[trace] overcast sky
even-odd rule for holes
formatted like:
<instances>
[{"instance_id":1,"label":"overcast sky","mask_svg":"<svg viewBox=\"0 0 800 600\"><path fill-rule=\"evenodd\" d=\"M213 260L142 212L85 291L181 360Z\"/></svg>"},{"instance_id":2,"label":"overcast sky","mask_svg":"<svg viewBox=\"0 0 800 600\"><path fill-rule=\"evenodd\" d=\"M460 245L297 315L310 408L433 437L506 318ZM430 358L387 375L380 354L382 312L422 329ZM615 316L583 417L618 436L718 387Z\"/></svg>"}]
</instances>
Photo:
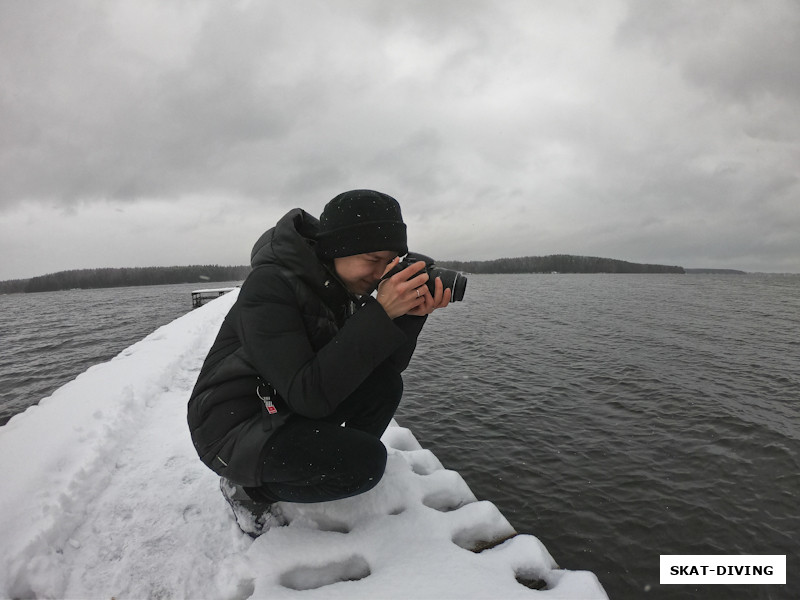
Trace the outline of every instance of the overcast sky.
<instances>
[{"instance_id":1,"label":"overcast sky","mask_svg":"<svg viewBox=\"0 0 800 600\"><path fill-rule=\"evenodd\" d=\"M0 279L24 278L65 269L186 264L247 265L254 240L289 209L298 206L317 216L328 199L349 188L373 188L393 195L401 202L412 248L441 259L478 259L566 253L681 266L800 272L800 8L797 0L622 1L468 0L292 0L251 2L167 0L0 0Z\"/></svg>"}]
</instances>

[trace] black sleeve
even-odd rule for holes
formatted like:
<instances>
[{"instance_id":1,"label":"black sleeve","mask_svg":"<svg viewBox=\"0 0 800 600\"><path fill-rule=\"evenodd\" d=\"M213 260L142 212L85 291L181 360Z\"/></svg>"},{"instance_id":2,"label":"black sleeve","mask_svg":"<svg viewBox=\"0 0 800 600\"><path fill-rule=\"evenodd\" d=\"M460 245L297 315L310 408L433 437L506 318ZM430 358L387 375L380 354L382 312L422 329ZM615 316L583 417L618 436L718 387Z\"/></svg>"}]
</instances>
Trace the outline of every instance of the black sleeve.
<instances>
[{"instance_id":1,"label":"black sleeve","mask_svg":"<svg viewBox=\"0 0 800 600\"><path fill-rule=\"evenodd\" d=\"M332 413L339 404L356 389L373 370L405 345L408 340L403 330L394 324L376 300L370 298L364 306L348 319L332 340L316 353L312 347L305 329L301 311L293 285L278 269L263 268L253 272L241 289L235 326L245 352L260 375L273 386L294 412L312 418L320 418Z\"/></svg>"},{"instance_id":2,"label":"black sleeve","mask_svg":"<svg viewBox=\"0 0 800 600\"><path fill-rule=\"evenodd\" d=\"M405 334L406 340L388 359L389 364L399 372L403 371L407 368L415 350L418 337L426 321L427 316L417 317L419 316L405 315L394 319L394 324Z\"/></svg>"}]
</instances>

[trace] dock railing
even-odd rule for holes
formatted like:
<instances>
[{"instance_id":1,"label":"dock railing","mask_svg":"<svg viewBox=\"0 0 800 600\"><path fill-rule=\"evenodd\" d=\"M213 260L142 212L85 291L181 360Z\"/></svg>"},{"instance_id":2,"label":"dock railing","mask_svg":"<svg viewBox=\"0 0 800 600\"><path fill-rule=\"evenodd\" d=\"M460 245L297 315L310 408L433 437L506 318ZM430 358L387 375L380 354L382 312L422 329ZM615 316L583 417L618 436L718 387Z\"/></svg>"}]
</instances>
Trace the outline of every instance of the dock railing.
<instances>
[{"instance_id":1,"label":"dock railing","mask_svg":"<svg viewBox=\"0 0 800 600\"><path fill-rule=\"evenodd\" d=\"M206 302L219 297L235 289L235 287L224 287L226 288L203 289L191 291L193 309L201 306Z\"/></svg>"}]
</instances>

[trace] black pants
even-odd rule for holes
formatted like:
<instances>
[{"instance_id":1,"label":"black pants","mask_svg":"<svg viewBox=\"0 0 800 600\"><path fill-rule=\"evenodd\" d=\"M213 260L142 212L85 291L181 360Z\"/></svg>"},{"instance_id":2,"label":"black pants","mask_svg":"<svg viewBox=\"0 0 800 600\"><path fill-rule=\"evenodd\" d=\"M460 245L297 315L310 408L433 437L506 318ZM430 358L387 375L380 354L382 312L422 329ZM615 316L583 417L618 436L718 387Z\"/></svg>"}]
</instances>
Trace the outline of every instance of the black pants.
<instances>
[{"instance_id":1,"label":"black pants","mask_svg":"<svg viewBox=\"0 0 800 600\"><path fill-rule=\"evenodd\" d=\"M301 503L323 502L357 495L374 487L382 477L387 459L386 450L380 438L393 417L402 395L403 385L400 374L388 368L382 367L373 372L358 389L341 404L333 414L323 419L311 419L295 414L272 435L262 468L262 487L245 489L256 500L271 502L282 501Z\"/></svg>"}]
</instances>

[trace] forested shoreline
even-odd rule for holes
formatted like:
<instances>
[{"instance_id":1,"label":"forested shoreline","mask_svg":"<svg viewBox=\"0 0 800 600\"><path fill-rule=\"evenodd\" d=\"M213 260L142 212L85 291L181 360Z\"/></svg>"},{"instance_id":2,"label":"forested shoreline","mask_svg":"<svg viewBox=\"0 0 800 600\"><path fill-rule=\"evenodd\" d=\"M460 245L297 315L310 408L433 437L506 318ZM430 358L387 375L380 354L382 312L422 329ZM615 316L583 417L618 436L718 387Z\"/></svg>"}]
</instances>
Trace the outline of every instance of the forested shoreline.
<instances>
[{"instance_id":1,"label":"forested shoreline","mask_svg":"<svg viewBox=\"0 0 800 600\"><path fill-rule=\"evenodd\" d=\"M635 273L667 273L684 274L685 270L679 266L671 266L635 263L619 260L606 258L570 255L550 255L546 256L532 256L513 258L504 258L486 261L442 261L436 264L442 267L470 273L506 273L510 274L521 273Z\"/></svg>"},{"instance_id":2,"label":"forested shoreline","mask_svg":"<svg viewBox=\"0 0 800 600\"><path fill-rule=\"evenodd\" d=\"M189 265L191 266L86 269L63 271L27 279L4 281L0 282L0 293L23 293L79 289L104 288L189 283L196 283L200 285L211 282L242 281L250 271L250 266Z\"/></svg>"},{"instance_id":3,"label":"forested shoreline","mask_svg":"<svg viewBox=\"0 0 800 600\"><path fill-rule=\"evenodd\" d=\"M250 271L250 266L192 265L188 266L84 269L63 271L27 279L0 281L0 294L11 293L25 293L63 290L189 283L203 284L213 282L242 281ZM551 255L540 257L533 256L482 261L446 261L436 262L439 267L479 274L504 273L685 273L683 267L633 263L614 259L569 255Z\"/></svg>"}]
</instances>

